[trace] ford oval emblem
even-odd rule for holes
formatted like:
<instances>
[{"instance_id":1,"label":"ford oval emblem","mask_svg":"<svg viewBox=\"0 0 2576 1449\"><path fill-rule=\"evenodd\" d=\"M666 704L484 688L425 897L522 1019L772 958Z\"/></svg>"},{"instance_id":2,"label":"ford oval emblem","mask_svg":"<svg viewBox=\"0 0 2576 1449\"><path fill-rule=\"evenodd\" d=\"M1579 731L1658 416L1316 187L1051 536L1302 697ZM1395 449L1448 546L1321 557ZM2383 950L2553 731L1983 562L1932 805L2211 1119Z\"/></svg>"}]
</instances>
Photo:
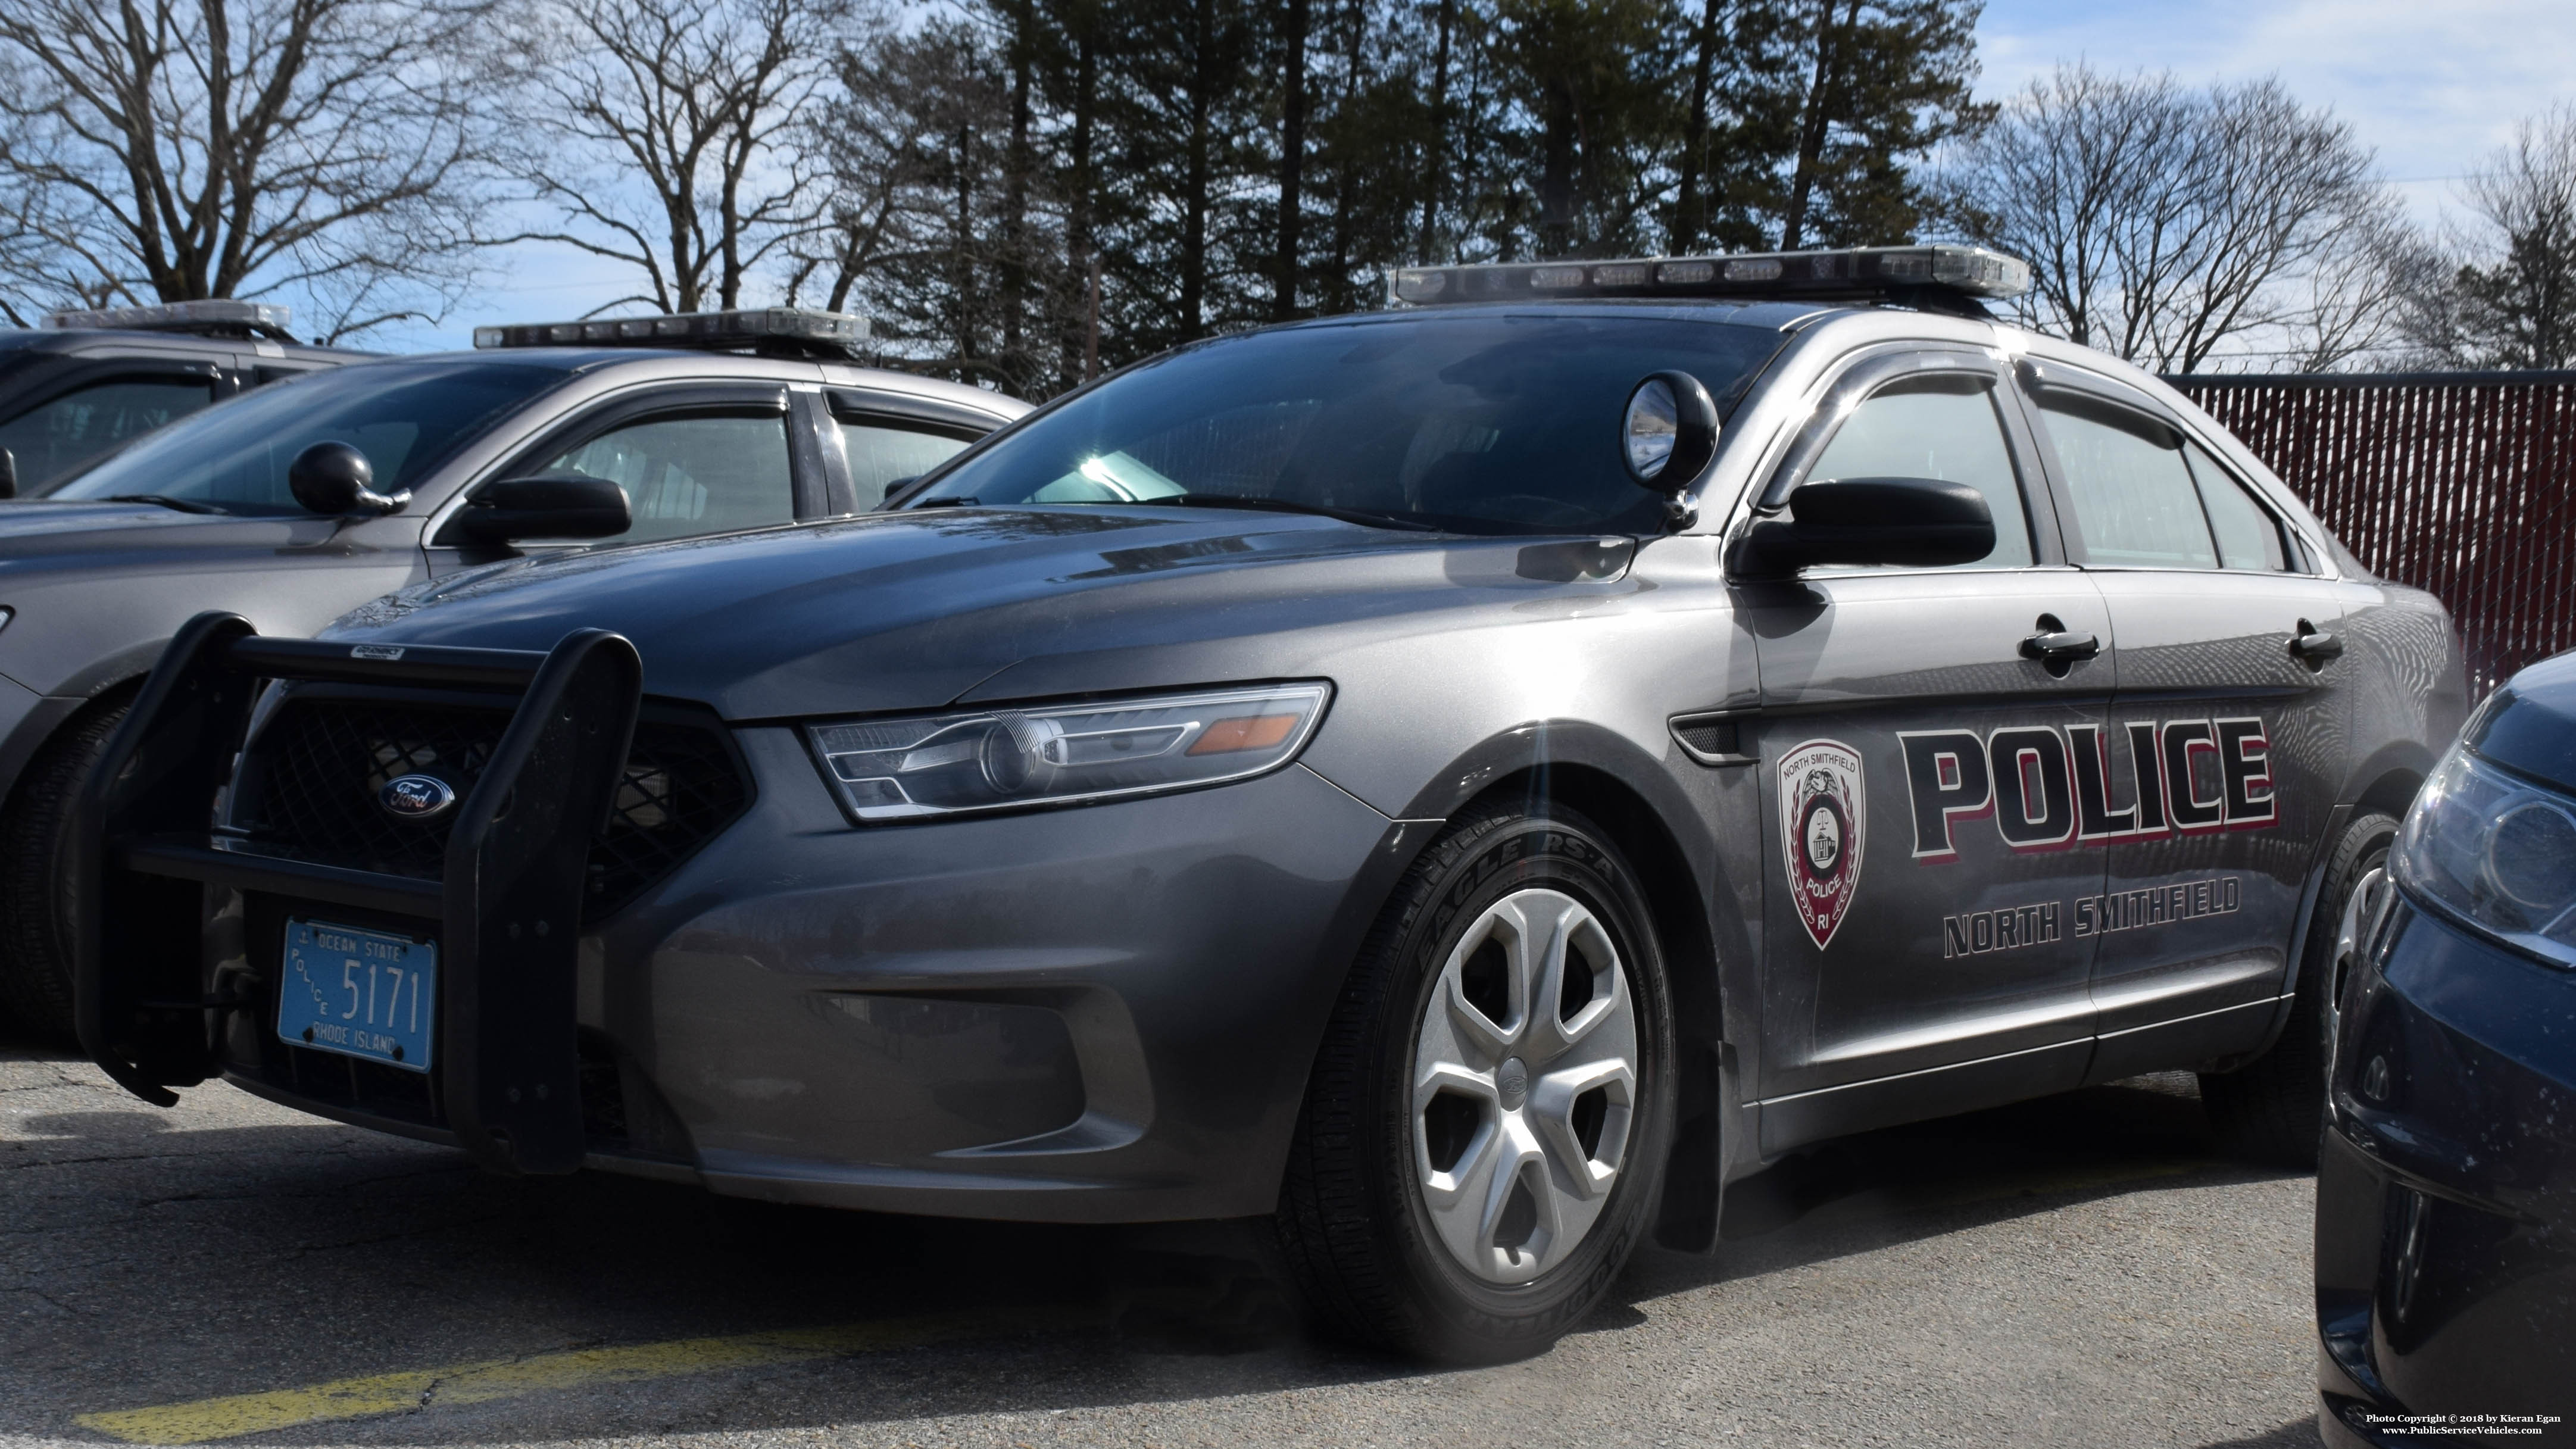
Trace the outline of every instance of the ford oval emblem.
<instances>
[{"instance_id":1,"label":"ford oval emblem","mask_svg":"<svg viewBox=\"0 0 2576 1449\"><path fill-rule=\"evenodd\" d=\"M448 783L436 777L423 774L409 774L389 780L379 792L379 804L389 814L405 820L427 820L441 815L454 805L457 793Z\"/></svg>"}]
</instances>

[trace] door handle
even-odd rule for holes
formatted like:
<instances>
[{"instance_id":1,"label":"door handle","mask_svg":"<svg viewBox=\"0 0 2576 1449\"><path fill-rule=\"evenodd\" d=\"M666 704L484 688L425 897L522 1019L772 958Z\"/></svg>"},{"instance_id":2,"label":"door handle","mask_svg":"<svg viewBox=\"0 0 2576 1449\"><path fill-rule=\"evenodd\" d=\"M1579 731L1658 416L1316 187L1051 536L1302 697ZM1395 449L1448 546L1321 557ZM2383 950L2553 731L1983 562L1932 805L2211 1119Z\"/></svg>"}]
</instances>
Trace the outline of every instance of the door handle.
<instances>
[{"instance_id":1,"label":"door handle","mask_svg":"<svg viewBox=\"0 0 2576 1449\"><path fill-rule=\"evenodd\" d=\"M2303 626L2302 632L2294 635L2289 644L2290 653L2302 660L2317 666L2340 655L2345 647L2336 634Z\"/></svg>"},{"instance_id":2,"label":"door handle","mask_svg":"<svg viewBox=\"0 0 2576 1449\"><path fill-rule=\"evenodd\" d=\"M2066 663L2096 657L2100 652L2100 644L2097 636L2091 633L2061 630L2036 633L2023 638L2018 651L2025 658L2048 664Z\"/></svg>"}]
</instances>

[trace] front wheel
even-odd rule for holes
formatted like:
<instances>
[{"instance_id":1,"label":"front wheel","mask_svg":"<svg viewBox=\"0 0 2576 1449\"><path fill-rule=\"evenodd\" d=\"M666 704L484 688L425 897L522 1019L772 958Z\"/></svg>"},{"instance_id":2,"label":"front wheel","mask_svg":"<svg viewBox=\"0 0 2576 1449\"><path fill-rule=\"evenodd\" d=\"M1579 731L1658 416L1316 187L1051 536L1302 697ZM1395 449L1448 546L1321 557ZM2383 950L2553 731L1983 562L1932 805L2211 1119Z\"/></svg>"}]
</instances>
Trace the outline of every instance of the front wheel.
<instances>
[{"instance_id":1,"label":"front wheel","mask_svg":"<svg viewBox=\"0 0 2576 1449\"><path fill-rule=\"evenodd\" d=\"M1670 1134L1672 1025L1664 962L1634 873L1605 836L1577 814L1486 809L1454 823L1402 880L1352 971L1315 1064L1277 1215L1284 1249L1310 1307L1329 1326L1370 1345L1446 1362L1491 1362L1543 1351L1597 1303L1643 1234Z\"/></svg>"},{"instance_id":2,"label":"front wheel","mask_svg":"<svg viewBox=\"0 0 2576 1449\"><path fill-rule=\"evenodd\" d=\"M21 775L0 818L0 1004L22 1028L50 1042L74 1043L72 922L70 918L71 816L74 800L127 709L122 702L77 716L46 743Z\"/></svg>"},{"instance_id":3,"label":"front wheel","mask_svg":"<svg viewBox=\"0 0 2576 1449\"><path fill-rule=\"evenodd\" d=\"M2200 1076L2203 1104L2223 1150L2240 1159L2306 1170L2316 1167L2341 994L2367 930L2387 895L2386 865L2400 822L2384 812L2364 811L2350 822L2329 859L2296 983L2290 1018L2272 1049L2236 1072Z\"/></svg>"}]
</instances>

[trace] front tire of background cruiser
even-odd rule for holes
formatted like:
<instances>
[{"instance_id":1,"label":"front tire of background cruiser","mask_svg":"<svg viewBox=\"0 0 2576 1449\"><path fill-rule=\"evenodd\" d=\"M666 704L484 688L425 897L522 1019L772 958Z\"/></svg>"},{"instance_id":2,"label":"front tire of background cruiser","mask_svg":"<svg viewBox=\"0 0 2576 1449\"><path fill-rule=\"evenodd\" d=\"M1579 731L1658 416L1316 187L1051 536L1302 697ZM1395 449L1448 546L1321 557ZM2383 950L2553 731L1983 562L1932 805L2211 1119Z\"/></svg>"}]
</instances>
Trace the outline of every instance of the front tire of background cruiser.
<instances>
[{"instance_id":1,"label":"front tire of background cruiser","mask_svg":"<svg viewBox=\"0 0 2576 1449\"><path fill-rule=\"evenodd\" d=\"M0 1006L23 1031L65 1045L75 1042L68 856L71 812L77 794L127 708L120 703L76 716L42 747L18 779L6 809L0 811Z\"/></svg>"},{"instance_id":2,"label":"front tire of background cruiser","mask_svg":"<svg viewBox=\"0 0 2576 1449\"><path fill-rule=\"evenodd\" d=\"M2201 1099L2222 1151L2241 1160L2313 1171L2318 1161L2337 1000L2358 943L2357 917L2370 916L2384 887L2387 859L2399 825L2395 816L2365 810L2348 824L2330 857L2306 939L2290 1016L2273 1048L2238 1071L2200 1074Z\"/></svg>"},{"instance_id":3,"label":"front tire of background cruiser","mask_svg":"<svg viewBox=\"0 0 2576 1449\"><path fill-rule=\"evenodd\" d=\"M1493 1363L1543 1352L1599 1301L1647 1230L1671 1128L1672 1015L1665 966L1637 878L1604 833L1570 810L1479 808L1453 823L1404 876L1360 952L1325 1033L1293 1141L1276 1219L1285 1257L1310 1314L1324 1329L1373 1347L1446 1363Z\"/></svg>"}]
</instances>

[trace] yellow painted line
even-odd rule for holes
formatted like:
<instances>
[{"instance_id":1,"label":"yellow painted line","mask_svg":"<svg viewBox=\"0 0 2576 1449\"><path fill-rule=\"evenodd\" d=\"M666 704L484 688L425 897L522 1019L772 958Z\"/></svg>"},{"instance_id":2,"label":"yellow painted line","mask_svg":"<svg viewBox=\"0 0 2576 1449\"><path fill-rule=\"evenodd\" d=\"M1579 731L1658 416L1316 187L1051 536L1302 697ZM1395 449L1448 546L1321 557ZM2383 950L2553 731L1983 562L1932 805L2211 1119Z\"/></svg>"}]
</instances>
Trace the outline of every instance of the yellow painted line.
<instances>
[{"instance_id":1,"label":"yellow painted line","mask_svg":"<svg viewBox=\"0 0 2576 1449\"><path fill-rule=\"evenodd\" d=\"M185 1403L77 1415L78 1425L131 1443L176 1445L201 1443L307 1424L360 1418L433 1406L480 1403L540 1392L795 1363L829 1357L905 1348L1030 1325L1035 1321L1023 1315L1008 1324L989 1315L945 1315L886 1322L563 1351L518 1358L358 1377L304 1387L205 1399Z\"/></svg>"}]
</instances>

